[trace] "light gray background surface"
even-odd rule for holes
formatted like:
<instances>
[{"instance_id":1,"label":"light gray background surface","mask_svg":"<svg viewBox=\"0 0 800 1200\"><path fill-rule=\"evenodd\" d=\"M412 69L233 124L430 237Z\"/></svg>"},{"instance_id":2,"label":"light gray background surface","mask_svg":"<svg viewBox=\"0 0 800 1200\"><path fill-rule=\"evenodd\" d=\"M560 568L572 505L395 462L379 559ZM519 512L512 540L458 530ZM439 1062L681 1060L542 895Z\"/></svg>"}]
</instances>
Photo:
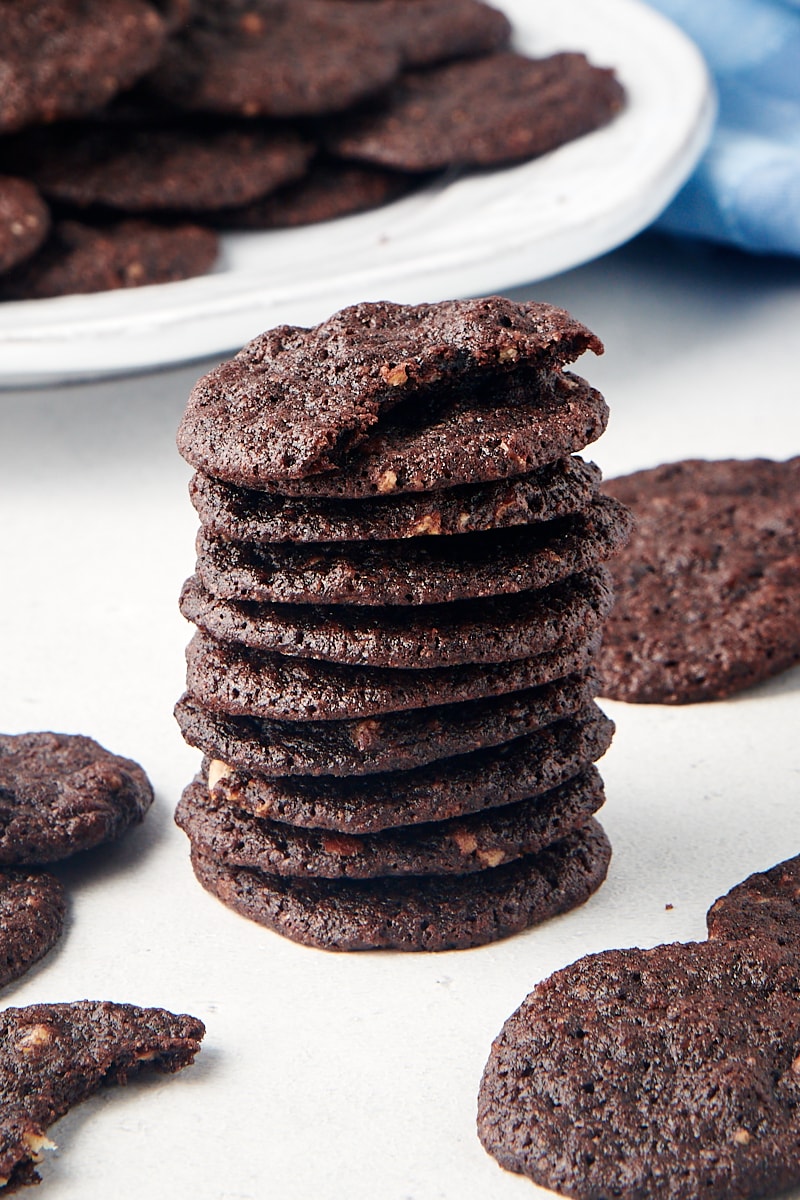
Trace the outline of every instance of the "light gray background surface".
<instances>
[{"instance_id":1,"label":"light gray background surface","mask_svg":"<svg viewBox=\"0 0 800 1200\"><path fill-rule=\"evenodd\" d=\"M72 893L70 925L59 949L1 997L6 1005L88 997L122 1000L193 1012L208 1022L207 1040L195 1066L184 1074L103 1093L53 1127L59 1151L41 1168L50 1200L193 1196L201 1200L507 1200L542 1195L526 1181L504 1173L482 1150L474 1134L475 1092L493 1035L537 980L587 951L704 935L704 911L715 897L747 874L800 851L799 670L727 702L680 708L604 705L618 723L617 739L602 764L609 799L602 816L615 850L608 882L585 908L510 940L485 949L428 956L330 954L297 947L227 911L194 883L184 836L171 824L172 810L200 757L182 744L170 710L182 689L183 649L190 632L175 607L181 582L192 571L195 516L185 493L189 472L174 450L174 433L188 389L207 363L172 371L56 389L0 393L0 547L0 729L10 732L41 728L88 733L115 751L140 759L153 779L158 799L145 824L120 845L63 869ZM786 457L800 452L800 389L797 382L800 267L646 238L584 267L515 294L562 303L603 337L607 355L579 367L605 393L613 411L609 431L590 453L608 475L687 456Z\"/></svg>"}]
</instances>

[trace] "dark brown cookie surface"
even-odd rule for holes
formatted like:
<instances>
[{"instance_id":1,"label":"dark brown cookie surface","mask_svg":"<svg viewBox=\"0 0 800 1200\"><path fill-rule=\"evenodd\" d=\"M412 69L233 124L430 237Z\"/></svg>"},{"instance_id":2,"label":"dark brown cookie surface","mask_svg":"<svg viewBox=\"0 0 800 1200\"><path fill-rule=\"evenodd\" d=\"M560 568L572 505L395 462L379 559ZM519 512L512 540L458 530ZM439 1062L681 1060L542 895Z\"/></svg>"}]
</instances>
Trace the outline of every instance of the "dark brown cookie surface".
<instances>
[{"instance_id":1,"label":"dark brown cookie surface","mask_svg":"<svg viewBox=\"0 0 800 1200\"><path fill-rule=\"evenodd\" d=\"M547 653L563 642L589 638L610 607L612 596L605 567L573 576L548 588L499 597L420 606L397 607L280 605L218 599L204 589L195 576L187 581L181 593L181 612L213 637L289 656L376 667L404 668L441 667L469 663L495 663Z\"/></svg>"},{"instance_id":2,"label":"dark brown cookie surface","mask_svg":"<svg viewBox=\"0 0 800 1200\"><path fill-rule=\"evenodd\" d=\"M323 498L283 498L250 489L236 488L198 473L191 479L190 496L204 528L211 534L238 541L261 542L314 542L382 540L423 536L443 536L545 521L583 509L595 495L600 475L597 467L576 457L553 462L531 474L498 483L456 487L416 496L390 496L358 502Z\"/></svg>"},{"instance_id":3,"label":"dark brown cookie surface","mask_svg":"<svg viewBox=\"0 0 800 1200\"><path fill-rule=\"evenodd\" d=\"M598 339L562 310L534 302L515 303L497 297L412 306L387 303L364 303L347 308L312 329L281 326L256 338L234 357L202 378L192 391L178 432L178 446L185 459L204 473L243 486L259 487L267 481L300 479L337 466L346 452L366 439L375 424L405 400L423 406L434 384L438 396L448 389L463 396L527 363L541 370L555 370L587 349L601 350Z\"/></svg>"},{"instance_id":4,"label":"dark brown cookie surface","mask_svg":"<svg viewBox=\"0 0 800 1200\"><path fill-rule=\"evenodd\" d=\"M26 972L30 966L50 950L62 933L66 908L66 900L62 885L54 876L46 873L31 874L18 871L2 870L0 874L0 988L18 978Z\"/></svg>"},{"instance_id":5,"label":"dark brown cookie surface","mask_svg":"<svg viewBox=\"0 0 800 1200\"><path fill-rule=\"evenodd\" d=\"M230 122L177 123L161 120L157 126L133 126L97 123L66 126L39 136L23 154L27 174L49 200L78 208L101 206L133 214L157 211L199 212L248 203L303 174L314 148L290 130Z\"/></svg>"},{"instance_id":6,"label":"dark brown cookie surface","mask_svg":"<svg viewBox=\"0 0 800 1200\"><path fill-rule=\"evenodd\" d=\"M479 873L465 876L353 881L331 880L298 881L260 874L244 869L228 869L197 853L192 858L194 871L202 885L235 911L305 945L338 950L395 949L405 951L463 949L498 940L583 904L605 879L611 850L599 824L591 818L587 826L537 855Z\"/></svg>"},{"instance_id":7,"label":"dark brown cookie surface","mask_svg":"<svg viewBox=\"0 0 800 1200\"><path fill-rule=\"evenodd\" d=\"M440 759L507 742L578 711L592 699L597 687L591 676L572 676L505 697L438 706L411 712L353 720L292 722L246 717L231 717L210 712L188 693L177 702L175 714L185 740L211 758L269 775L357 775L407 770Z\"/></svg>"},{"instance_id":8,"label":"dark brown cookie surface","mask_svg":"<svg viewBox=\"0 0 800 1200\"><path fill-rule=\"evenodd\" d=\"M333 219L377 207L399 197L418 185L418 177L371 166L327 160L311 165L307 175L298 182L284 186L260 200L240 208L222 210L214 215L214 224L223 229L256 230L295 227Z\"/></svg>"},{"instance_id":9,"label":"dark brown cookie surface","mask_svg":"<svg viewBox=\"0 0 800 1200\"><path fill-rule=\"evenodd\" d=\"M155 65L164 44L164 27L161 17L144 0L106 0L101 4L89 4L82 0L5 0L0 7L0 54L2 58L3 84L0 94L0 131L9 132L30 125L86 114L100 107Z\"/></svg>"},{"instance_id":10,"label":"dark brown cookie surface","mask_svg":"<svg viewBox=\"0 0 800 1200\"><path fill-rule=\"evenodd\" d=\"M35 1168L41 1150L54 1147L45 1134L49 1126L73 1106L89 1096L105 1083L120 1082L143 1068L172 1073L190 1064L200 1047L205 1028L198 1019L153 1008L85 1000L72 1003L32 1005L24 1008L6 1008L0 1015L0 1172L10 1189L39 1181Z\"/></svg>"},{"instance_id":11,"label":"dark brown cookie surface","mask_svg":"<svg viewBox=\"0 0 800 1200\"><path fill-rule=\"evenodd\" d=\"M195 225L183 224L166 227L141 220L125 220L112 225L95 226L68 220L57 222L50 237L34 256L0 278L0 299L9 300L37 299L172 282L202 274L212 266L218 252L218 240L213 232Z\"/></svg>"},{"instance_id":12,"label":"dark brown cookie surface","mask_svg":"<svg viewBox=\"0 0 800 1200\"><path fill-rule=\"evenodd\" d=\"M51 862L121 836L130 825L142 820L153 799L152 788L142 768L135 762L110 753L88 737L43 732L0 736L0 862L4 865Z\"/></svg>"},{"instance_id":13,"label":"dark brown cookie surface","mask_svg":"<svg viewBox=\"0 0 800 1200\"><path fill-rule=\"evenodd\" d=\"M481 389L476 396L416 399L394 411L335 469L299 480L259 481L255 487L289 496L359 498L447 490L453 487L516 478L561 459L595 441L605 429L609 410L602 396L582 379L567 372L540 377L521 372Z\"/></svg>"},{"instance_id":14,"label":"dark brown cookie surface","mask_svg":"<svg viewBox=\"0 0 800 1200\"><path fill-rule=\"evenodd\" d=\"M766 872L753 874L716 901L707 914L708 938L713 941L734 942L747 939L761 945L770 942L792 946L800 953L800 856L777 865Z\"/></svg>"},{"instance_id":15,"label":"dark brown cookie surface","mask_svg":"<svg viewBox=\"0 0 800 1200\"><path fill-rule=\"evenodd\" d=\"M602 782L595 768L590 768L550 793L474 816L358 837L326 831L290 829L287 825L249 816L241 810L225 805L214 805L202 780L191 784L184 792L176 813L176 823L186 832L195 851L230 868L247 868L263 873L301 878L339 878L358 879L411 875L459 875L486 870L538 852L583 826L604 801Z\"/></svg>"},{"instance_id":16,"label":"dark brown cookie surface","mask_svg":"<svg viewBox=\"0 0 800 1200\"><path fill-rule=\"evenodd\" d=\"M217 803L234 806L255 816L309 828L336 830L346 834L368 834L391 828L458 817L503 806L551 790L577 774L584 765L603 756L610 743L614 726L594 704L579 713L501 746L456 757L400 773L340 778L268 777L233 768L218 760L206 765L208 782Z\"/></svg>"},{"instance_id":17,"label":"dark brown cookie surface","mask_svg":"<svg viewBox=\"0 0 800 1200\"><path fill-rule=\"evenodd\" d=\"M478 1127L484 1146L507 1168L529 1175L535 1182L579 1200L595 1200L599 1196L663 1197L667 1200L743 1200L775 1194L800 1182L797 1062L800 1025L797 985L800 945L795 914L791 938L775 939L760 918L752 936L743 938L738 920L733 941L719 927L714 941L611 951L585 957L541 983L508 1021L493 1046L480 1089ZM755 908L740 899L758 892L768 910L777 901L776 929L782 928L787 894L778 869L748 882L717 904L749 915ZM797 864L786 864L790 878L797 879Z\"/></svg>"},{"instance_id":18,"label":"dark brown cookie surface","mask_svg":"<svg viewBox=\"0 0 800 1200\"><path fill-rule=\"evenodd\" d=\"M290 604L405 605L435 604L545 588L575 573L585 571L608 558L627 539L631 522L626 508L606 496L593 501L582 513L535 525L435 539L423 537L395 543L325 543L291 546L242 544L211 538L201 531L197 539L197 577L209 592L224 599Z\"/></svg>"},{"instance_id":19,"label":"dark brown cookie surface","mask_svg":"<svg viewBox=\"0 0 800 1200\"><path fill-rule=\"evenodd\" d=\"M359 16L353 5L329 0L292 0L291 4L262 0L221 5L210 0L196 0L190 22L168 41L155 71L148 77L146 85L151 93L179 110L253 116L293 117L340 110L381 88L395 76L401 58L371 26L367 12Z\"/></svg>"},{"instance_id":20,"label":"dark brown cookie surface","mask_svg":"<svg viewBox=\"0 0 800 1200\"><path fill-rule=\"evenodd\" d=\"M800 457L782 463L763 460L687 461L670 464L606 482L604 489L631 505L637 523L633 536L612 567L617 598L606 628L602 664L604 694L623 700L646 703L684 703L723 698L800 662L800 606L797 602L800 573Z\"/></svg>"},{"instance_id":21,"label":"dark brown cookie surface","mask_svg":"<svg viewBox=\"0 0 800 1200\"><path fill-rule=\"evenodd\" d=\"M333 126L327 140L331 150L338 155L403 170L427 171L456 166L489 166L535 157L608 123L624 104L624 92L612 71L591 66L582 54L561 53L542 60L511 53L501 53L402 75L385 96L361 114L341 117Z\"/></svg>"},{"instance_id":22,"label":"dark brown cookie surface","mask_svg":"<svg viewBox=\"0 0 800 1200\"><path fill-rule=\"evenodd\" d=\"M48 208L35 188L28 181L0 174L0 275L34 253L43 241L50 227L50 217Z\"/></svg>"},{"instance_id":23,"label":"dark brown cookie surface","mask_svg":"<svg viewBox=\"0 0 800 1200\"><path fill-rule=\"evenodd\" d=\"M364 15L381 34L388 46L399 51L403 65L410 67L423 67L449 59L487 54L506 45L511 35L511 24L503 13L475 0L374 0Z\"/></svg>"}]
</instances>

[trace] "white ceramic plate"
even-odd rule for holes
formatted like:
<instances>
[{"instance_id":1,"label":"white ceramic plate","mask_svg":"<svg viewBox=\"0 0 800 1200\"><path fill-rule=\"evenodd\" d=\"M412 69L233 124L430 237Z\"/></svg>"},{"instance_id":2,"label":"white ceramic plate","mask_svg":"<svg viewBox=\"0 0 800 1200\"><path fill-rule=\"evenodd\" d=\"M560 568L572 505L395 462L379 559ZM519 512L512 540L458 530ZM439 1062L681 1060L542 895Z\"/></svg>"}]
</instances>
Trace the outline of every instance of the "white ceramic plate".
<instances>
[{"instance_id":1,"label":"white ceramic plate","mask_svg":"<svg viewBox=\"0 0 800 1200\"><path fill-rule=\"evenodd\" d=\"M344 305L374 298L415 303L489 292L542 279L591 259L630 238L656 218L689 175L709 136L715 104L706 68L695 46L662 16L633 0L495 0L512 19L518 49L538 56L565 49L584 51L596 65L615 67L628 93L628 107L611 125L530 163L441 183L376 211L296 230L226 235L219 268L212 274L171 285L0 305L0 381L4 384L60 380L153 367L229 351L276 323L314 324Z\"/></svg>"}]
</instances>

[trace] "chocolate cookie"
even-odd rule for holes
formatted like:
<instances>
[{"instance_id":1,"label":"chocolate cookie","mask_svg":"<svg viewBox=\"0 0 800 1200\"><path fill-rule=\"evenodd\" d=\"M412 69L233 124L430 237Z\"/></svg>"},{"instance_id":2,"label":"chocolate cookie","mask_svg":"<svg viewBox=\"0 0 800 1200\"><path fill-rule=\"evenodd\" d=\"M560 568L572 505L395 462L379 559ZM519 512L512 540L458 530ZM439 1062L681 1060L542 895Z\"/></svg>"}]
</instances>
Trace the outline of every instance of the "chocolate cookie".
<instances>
[{"instance_id":1,"label":"chocolate cookie","mask_svg":"<svg viewBox=\"0 0 800 1200\"><path fill-rule=\"evenodd\" d=\"M174 819L189 837L194 851L229 868L248 868L262 873L303 878L339 878L358 879L411 875L460 875L486 870L542 850L583 826L604 801L603 785L593 766L552 792L474 816L359 837L319 830L293 830L289 826L249 816L239 809L224 805L213 806L203 781L197 781L185 789Z\"/></svg>"},{"instance_id":2,"label":"chocolate cookie","mask_svg":"<svg viewBox=\"0 0 800 1200\"><path fill-rule=\"evenodd\" d=\"M221 5L214 0L196 0L192 20L167 43L158 65L145 82L149 92L171 106L185 111L223 113L245 116L291 117L338 111L375 92L394 78L400 66L400 53L389 48L378 30L372 29L367 12L360 19L354 6L330 0L293 0L289 3L259 0Z\"/></svg>"},{"instance_id":3,"label":"chocolate cookie","mask_svg":"<svg viewBox=\"0 0 800 1200\"><path fill-rule=\"evenodd\" d=\"M213 216L213 223L222 229L255 230L296 227L328 220L378 207L403 195L418 185L418 177L367 165L351 164L326 159L312 165L304 178L280 188L261 199L244 207L221 210Z\"/></svg>"},{"instance_id":4,"label":"chocolate cookie","mask_svg":"<svg viewBox=\"0 0 800 1200\"><path fill-rule=\"evenodd\" d=\"M50 226L49 210L36 189L28 181L0 174L0 275L31 256L41 244L46 236Z\"/></svg>"},{"instance_id":5,"label":"chocolate cookie","mask_svg":"<svg viewBox=\"0 0 800 1200\"><path fill-rule=\"evenodd\" d=\"M207 590L224 599L290 604L403 605L436 604L544 588L575 573L584 571L609 558L628 537L631 522L626 508L606 496L595 500L581 513L530 526L437 539L418 538L398 543L323 543L304 545L254 545L209 538L202 530L197 539L197 577Z\"/></svg>"},{"instance_id":6,"label":"chocolate cookie","mask_svg":"<svg viewBox=\"0 0 800 1200\"><path fill-rule=\"evenodd\" d=\"M602 350L594 335L562 310L531 301L519 303L498 297L412 306L387 303L363 303L345 309L311 330L282 325L257 337L233 358L204 376L193 389L179 429L178 446L185 459L205 473L238 485L259 487L266 481L296 480L337 466L346 452L365 440L378 422L403 401L424 407L433 387L437 396L448 390L462 397L528 363L543 371L555 371L587 349Z\"/></svg>"},{"instance_id":7,"label":"chocolate cookie","mask_svg":"<svg viewBox=\"0 0 800 1200\"><path fill-rule=\"evenodd\" d=\"M133 824L142 820L153 799L152 788L142 768L134 762L111 753L86 736L42 732L0 736L0 862L4 865L51 862L119 837Z\"/></svg>"},{"instance_id":8,"label":"chocolate cookie","mask_svg":"<svg viewBox=\"0 0 800 1200\"><path fill-rule=\"evenodd\" d=\"M323 498L281 498L250 489L237 488L199 473L190 482L190 497L206 532L232 540L252 542L323 542L397 539L429 535L450 535L545 521L583 509L595 495L600 477L599 469L577 457L553 462L531 474L498 483L457 487L416 496L390 496L358 502Z\"/></svg>"},{"instance_id":9,"label":"chocolate cookie","mask_svg":"<svg viewBox=\"0 0 800 1200\"><path fill-rule=\"evenodd\" d=\"M0 988L20 977L37 961L47 953L61 936L66 909L66 900L61 883L53 876L47 873L31 874L18 871L0 871Z\"/></svg>"},{"instance_id":10,"label":"chocolate cookie","mask_svg":"<svg viewBox=\"0 0 800 1200\"><path fill-rule=\"evenodd\" d=\"M380 31L388 46L398 51L405 67L425 67L448 59L487 54L508 45L512 27L504 14L476 0L375 0L364 14L372 27Z\"/></svg>"},{"instance_id":11,"label":"chocolate cookie","mask_svg":"<svg viewBox=\"0 0 800 1200\"><path fill-rule=\"evenodd\" d=\"M595 1200L599 1196L662 1197L666 1200L742 1200L775 1194L800 1183L800 1121L797 1102L797 1050L800 1039L800 1007L796 1001L800 946L796 904L789 938L775 938L759 914L752 936L743 937L737 921L734 941L720 940L606 952L585 957L541 983L506 1024L494 1043L479 1093L478 1130L485 1147L507 1168L530 1176L536 1183L579 1200ZM784 931L786 890L755 885L768 911L777 898L775 929ZM747 903L738 914L746 919L756 908Z\"/></svg>"},{"instance_id":12,"label":"chocolate cookie","mask_svg":"<svg viewBox=\"0 0 800 1200\"><path fill-rule=\"evenodd\" d=\"M102 4L89 4L84 0L5 0L0 7L0 50L3 84L0 94L0 132L9 132L34 124L84 115L100 107L155 65L164 44L164 25L158 13L142 0L103 0Z\"/></svg>"},{"instance_id":13,"label":"chocolate cookie","mask_svg":"<svg viewBox=\"0 0 800 1200\"><path fill-rule=\"evenodd\" d=\"M618 601L607 623L602 660L603 687L607 696L632 702L676 704L723 698L800 662L800 605L796 602L800 580L800 457L782 463L763 460L710 462L694 460L670 464L609 481L605 489L632 506L637 526L628 546L612 567Z\"/></svg>"},{"instance_id":14,"label":"chocolate cookie","mask_svg":"<svg viewBox=\"0 0 800 1200\"><path fill-rule=\"evenodd\" d=\"M487 167L536 157L608 123L624 105L624 91L612 71L591 66L582 54L563 53L539 60L508 52L403 74L385 95L362 112L332 120L326 143L335 155L408 171L427 171L460 166Z\"/></svg>"},{"instance_id":15,"label":"chocolate cookie","mask_svg":"<svg viewBox=\"0 0 800 1200\"><path fill-rule=\"evenodd\" d=\"M495 663L547 653L563 641L574 642L590 638L612 604L606 567L572 576L547 588L499 597L397 608L263 604L218 599L204 589L195 576L183 586L180 605L183 615L213 637L288 656L386 668L433 668L469 663Z\"/></svg>"},{"instance_id":16,"label":"chocolate cookie","mask_svg":"<svg viewBox=\"0 0 800 1200\"><path fill-rule=\"evenodd\" d=\"M449 668L391 670L323 663L258 652L196 634L187 648L187 689L209 711L232 715L295 721L328 721L392 713L503 695L540 685L589 668L597 652L600 641L599 630L591 640L576 644L564 644L547 654L497 665L468 665Z\"/></svg>"},{"instance_id":17,"label":"chocolate cookie","mask_svg":"<svg viewBox=\"0 0 800 1200\"><path fill-rule=\"evenodd\" d=\"M248 203L303 174L313 153L313 146L291 130L229 122L178 123L164 121L163 116L158 125L80 124L49 130L30 142L22 155L25 171L49 200L78 208L101 206L129 213L143 213L166 210L199 212Z\"/></svg>"},{"instance_id":18,"label":"chocolate cookie","mask_svg":"<svg viewBox=\"0 0 800 1200\"><path fill-rule=\"evenodd\" d=\"M191 860L200 884L234 910L301 944L334 950L392 949L412 951L468 948L501 939L584 903L604 880L610 857L610 847L600 825L591 818L588 825L537 855L475 874L450 877L426 876L403 879L293 881L242 869L228 869L195 852Z\"/></svg>"},{"instance_id":19,"label":"chocolate cookie","mask_svg":"<svg viewBox=\"0 0 800 1200\"><path fill-rule=\"evenodd\" d=\"M457 486L509 479L524 475L582 449L605 431L609 411L601 394L572 373L539 376L521 372L484 387L476 396L427 398L425 405L415 402L400 406L336 469L298 480L256 481L257 489L297 497L340 497L350 499L444 490Z\"/></svg>"},{"instance_id":20,"label":"chocolate cookie","mask_svg":"<svg viewBox=\"0 0 800 1200\"><path fill-rule=\"evenodd\" d=\"M215 803L231 805L255 816L309 828L333 830L355 835L376 833L385 829L459 817L504 806L549 791L576 775L587 764L603 756L611 741L614 724L593 704L575 714L501 746L448 759L400 773L339 778L268 777L233 768L218 760L204 764L209 786Z\"/></svg>"},{"instance_id":21,"label":"chocolate cookie","mask_svg":"<svg viewBox=\"0 0 800 1200\"><path fill-rule=\"evenodd\" d=\"M174 711L185 740L211 758L269 775L357 775L407 770L433 761L504 743L540 728L587 705L597 690L592 676L570 676L542 686L498 698L438 706L422 710L356 720L295 722L213 714L187 692L178 702Z\"/></svg>"},{"instance_id":22,"label":"chocolate cookie","mask_svg":"<svg viewBox=\"0 0 800 1200\"><path fill-rule=\"evenodd\" d=\"M56 1148L46 1135L47 1128L73 1106L88 1097L102 1085L113 1082L124 1083L127 1077L144 1068L174 1073L192 1062L204 1033L204 1025L194 1017L175 1014L159 1009L85 1000L72 1003L32 1005L24 1008L7 1008L0 1013L0 1176L10 1190L40 1180L35 1168L43 1150Z\"/></svg>"},{"instance_id":23,"label":"chocolate cookie","mask_svg":"<svg viewBox=\"0 0 800 1200\"><path fill-rule=\"evenodd\" d=\"M707 914L708 938L713 941L735 942L746 940L762 945L768 942L792 946L800 953L800 856L777 865L766 872L753 874L716 901Z\"/></svg>"},{"instance_id":24,"label":"chocolate cookie","mask_svg":"<svg viewBox=\"0 0 800 1200\"><path fill-rule=\"evenodd\" d=\"M177 281L204 273L212 266L218 252L218 240L213 231L189 224L163 226L141 220L125 220L112 225L93 226L69 220L57 222L49 239L37 254L0 278L0 300L39 299L63 295L94 292Z\"/></svg>"}]
</instances>

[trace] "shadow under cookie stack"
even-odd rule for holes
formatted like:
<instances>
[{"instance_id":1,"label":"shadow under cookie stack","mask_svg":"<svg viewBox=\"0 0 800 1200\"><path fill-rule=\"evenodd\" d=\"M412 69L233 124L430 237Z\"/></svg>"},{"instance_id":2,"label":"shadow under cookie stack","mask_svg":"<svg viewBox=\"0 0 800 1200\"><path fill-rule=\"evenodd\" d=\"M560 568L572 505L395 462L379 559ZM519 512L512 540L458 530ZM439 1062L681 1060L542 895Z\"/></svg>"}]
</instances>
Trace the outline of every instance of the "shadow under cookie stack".
<instances>
[{"instance_id":1,"label":"shadow under cookie stack","mask_svg":"<svg viewBox=\"0 0 800 1200\"><path fill-rule=\"evenodd\" d=\"M598 493L599 471L574 454L603 433L608 412L600 393L563 368L586 350L603 351L597 337L559 308L494 298L415 306L360 303L311 330L282 326L259 337L195 385L181 425L178 448L196 470L190 492L201 522L196 573L183 587L181 610L198 628L187 652L187 691L175 709L184 738L205 754L201 774L185 790L175 818L191 839L193 868L201 884L230 907L296 941L323 948L433 950L470 947L504 937L583 903L604 880L611 849L594 813L604 801L602 782L593 762L609 747L613 726L596 706L593 664L611 597L605 561L629 534L628 510Z\"/></svg>"}]
</instances>

